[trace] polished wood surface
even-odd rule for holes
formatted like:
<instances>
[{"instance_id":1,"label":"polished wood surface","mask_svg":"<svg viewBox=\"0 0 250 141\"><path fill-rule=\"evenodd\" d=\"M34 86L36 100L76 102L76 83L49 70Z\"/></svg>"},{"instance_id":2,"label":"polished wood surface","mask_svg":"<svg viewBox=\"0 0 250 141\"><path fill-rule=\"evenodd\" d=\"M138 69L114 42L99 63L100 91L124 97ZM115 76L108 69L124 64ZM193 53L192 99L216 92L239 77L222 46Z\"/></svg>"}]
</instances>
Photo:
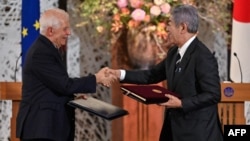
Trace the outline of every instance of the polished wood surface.
<instances>
[{"instance_id":1,"label":"polished wood surface","mask_svg":"<svg viewBox=\"0 0 250 141\"><path fill-rule=\"evenodd\" d=\"M11 136L10 140L13 141L21 141L17 138L16 137L16 119L19 108L19 104L21 99L21 89L22 83L20 82L0 82L0 100L12 100L12 110L11 127Z\"/></svg>"},{"instance_id":2,"label":"polished wood surface","mask_svg":"<svg viewBox=\"0 0 250 141\"><path fill-rule=\"evenodd\" d=\"M21 100L21 87L22 83L20 82L0 82L0 100Z\"/></svg>"},{"instance_id":3,"label":"polished wood surface","mask_svg":"<svg viewBox=\"0 0 250 141\"><path fill-rule=\"evenodd\" d=\"M222 128L224 128L224 125L231 125L242 124L246 124L246 120L244 114L244 102L246 101L250 101L250 83L221 83L221 101L218 105L218 109L221 123L222 124ZM226 89L227 90L228 89L233 92L228 96Z\"/></svg>"},{"instance_id":4,"label":"polished wood surface","mask_svg":"<svg viewBox=\"0 0 250 141\"><path fill-rule=\"evenodd\" d=\"M221 83L221 101L224 102L244 102L244 100L250 100L250 83ZM225 91L226 88L232 88L234 92L232 96L230 97L226 96Z\"/></svg>"}]
</instances>

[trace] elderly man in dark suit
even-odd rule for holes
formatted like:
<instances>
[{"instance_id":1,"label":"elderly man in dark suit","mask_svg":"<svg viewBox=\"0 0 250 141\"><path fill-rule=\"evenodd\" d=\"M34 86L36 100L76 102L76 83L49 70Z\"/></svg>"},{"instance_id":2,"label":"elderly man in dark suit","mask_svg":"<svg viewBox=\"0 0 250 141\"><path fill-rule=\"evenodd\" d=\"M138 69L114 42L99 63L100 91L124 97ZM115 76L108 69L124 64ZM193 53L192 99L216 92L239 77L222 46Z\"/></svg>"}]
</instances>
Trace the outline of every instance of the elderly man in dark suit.
<instances>
[{"instance_id":1,"label":"elderly man in dark suit","mask_svg":"<svg viewBox=\"0 0 250 141\"><path fill-rule=\"evenodd\" d=\"M134 71L132 70L108 70L113 74L120 79L121 82L137 84L151 84L160 82L167 79L167 88L172 91L180 95L180 98L167 94L166 95L170 100L164 103L159 103L159 105L165 106L165 117L159 140L162 141L223 141L223 135L218 115L217 105L221 98L220 83L217 60L207 47L196 37L198 30L198 13L195 7L188 5L181 5L174 8L171 12L170 20L167 27L168 35L168 39L175 45L169 50L166 58L161 62L151 69L147 70Z\"/></svg>"},{"instance_id":2,"label":"elderly man in dark suit","mask_svg":"<svg viewBox=\"0 0 250 141\"><path fill-rule=\"evenodd\" d=\"M73 99L75 93L96 93L96 85L99 83L109 86L112 80L112 77L107 77L105 74L106 67L102 69L94 75L77 78L69 78L66 67L61 58L59 50L62 46L66 45L67 39L71 32L69 25L69 15L64 11L56 8L45 11L41 16L40 21L40 35L35 41L29 49L23 69L23 74L22 99L17 119L17 136L23 141L73 141L74 137L74 109L67 106L67 102Z\"/></svg>"}]
</instances>

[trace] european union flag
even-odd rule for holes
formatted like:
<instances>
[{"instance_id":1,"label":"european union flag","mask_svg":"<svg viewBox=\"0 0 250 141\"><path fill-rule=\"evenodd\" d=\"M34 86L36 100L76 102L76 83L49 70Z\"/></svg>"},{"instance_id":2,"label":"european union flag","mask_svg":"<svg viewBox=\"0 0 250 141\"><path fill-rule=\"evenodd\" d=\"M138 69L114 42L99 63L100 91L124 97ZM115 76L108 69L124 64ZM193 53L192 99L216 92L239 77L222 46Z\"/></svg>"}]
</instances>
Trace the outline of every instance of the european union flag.
<instances>
[{"instance_id":1,"label":"european union flag","mask_svg":"<svg viewBox=\"0 0 250 141\"><path fill-rule=\"evenodd\" d=\"M24 63L25 59L26 53L28 49L37 37L39 35L39 31L40 23L39 25L40 9L40 0L22 0L22 17L21 15L22 23L21 21L22 30L21 28L22 39L21 43L22 47L22 64Z\"/></svg>"}]
</instances>

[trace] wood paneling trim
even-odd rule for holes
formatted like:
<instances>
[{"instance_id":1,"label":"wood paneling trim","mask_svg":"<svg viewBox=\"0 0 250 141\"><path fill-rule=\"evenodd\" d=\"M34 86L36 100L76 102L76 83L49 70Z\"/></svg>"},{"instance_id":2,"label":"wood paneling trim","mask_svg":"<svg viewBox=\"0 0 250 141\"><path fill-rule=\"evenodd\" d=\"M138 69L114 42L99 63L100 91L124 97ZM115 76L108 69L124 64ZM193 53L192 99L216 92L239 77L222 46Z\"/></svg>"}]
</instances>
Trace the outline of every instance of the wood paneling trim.
<instances>
[{"instance_id":1,"label":"wood paneling trim","mask_svg":"<svg viewBox=\"0 0 250 141\"><path fill-rule=\"evenodd\" d=\"M21 89L22 83L20 82L0 82L0 100L21 100Z\"/></svg>"}]
</instances>

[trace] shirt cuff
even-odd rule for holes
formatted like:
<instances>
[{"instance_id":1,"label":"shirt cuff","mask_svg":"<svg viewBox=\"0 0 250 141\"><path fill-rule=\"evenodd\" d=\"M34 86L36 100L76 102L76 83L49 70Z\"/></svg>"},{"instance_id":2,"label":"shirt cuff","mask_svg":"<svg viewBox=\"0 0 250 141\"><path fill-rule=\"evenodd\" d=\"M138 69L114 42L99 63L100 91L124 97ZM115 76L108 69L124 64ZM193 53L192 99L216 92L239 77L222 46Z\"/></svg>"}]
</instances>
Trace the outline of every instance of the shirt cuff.
<instances>
[{"instance_id":1,"label":"shirt cuff","mask_svg":"<svg viewBox=\"0 0 250 141\"><path fill-rule=\"evenodd\" d=\"M124 80L126 73L126 71L124 70L120 70L121 74L120 77L120 81Z\"/></svg>"}]
</instances>

